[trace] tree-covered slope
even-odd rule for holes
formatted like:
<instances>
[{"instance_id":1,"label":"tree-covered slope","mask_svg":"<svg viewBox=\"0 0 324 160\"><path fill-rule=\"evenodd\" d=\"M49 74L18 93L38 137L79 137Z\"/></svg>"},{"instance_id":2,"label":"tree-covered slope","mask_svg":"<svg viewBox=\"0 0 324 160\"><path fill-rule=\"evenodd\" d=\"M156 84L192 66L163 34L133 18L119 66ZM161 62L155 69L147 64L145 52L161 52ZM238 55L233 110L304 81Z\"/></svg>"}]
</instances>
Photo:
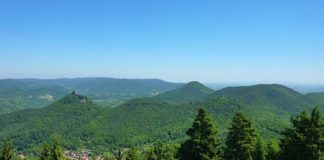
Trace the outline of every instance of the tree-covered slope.
<instances>
[{"instance_id":1,"label":"tree-covered slope","mask_svg":"<svg viewBox=\"0 0 324 160\"><path fill-rule=\"evenodd\" d=\"M171 104L152 98L136 98L125 103L118 107L111 109L107 108L89 124L83 127L85 130L89 130L92 144L88 146L96 149L97 150L102 150L107 149L107 147L113 148L118 146L127 147L131 145L141 145L155 142L160 140L165 141L178 141L184 138L186 129L190 126L195 115L199 105L179 105ZM208 106L206 105L207 110L211 112L219 122L224 133L226 126L228 117L230 117L238 107L236 103L228 99L219 98L214 100L213 105Z\"/></svg>"},{"instance_id":2,"label":"tree-covered slope","mask_svg":"<svg viewBox=\"0 0 324 160\"><path fill-rule=\"evenodd\" d=\"M69 92L75 89L82 94L89 96L94 101L106 106L116 106L127 100L138 97L154 96L160 93L178 88L183 85L178 83L171 83L156 79L126 79L104 78L80 78L66 79L8 79L0 80L0 114L27 108L38 108L46 106L52 103L65 95Z\"/></svg>"},{"instance_id":3,"label":"tree-covered slope","mask_svg":"<svg viewBox=\"0 0 324 160\"><path fill-rule=\"evenodd\" d=\"M182 87L178 89L170 91L160 94L155 97L156 98L163 101L171 103L187 103L196 101L208 96L209 95L213 93L214 91L211 89L198 82L194 81L188 83Z\"/></svg>"},{"instance_id":4,"label":"tree-covered slope","mask_svg":"<svg viewBox=\"0 0 324 160\"><path fill-rule=\"evenodd\" d=\"M312 92L314 93L310 93L306 94L307 97L313 100L316 104L316 105L321 106L323 106L320 108L324 108L323 105L324 107L324 92Z\"/></svg>"},{"instance_id":5,"label":"tree-covered slope","mask_svg":"<svg viewBox=\"0 0 324 160\"><path fill-rule=\"evenodd\" d=\"M265 83L261 85L248 86L240 87L231 87L216 91L205 100L207 102L216 97L224 97L229 98L234 100L240 104L240 110L250 116L259 130L263 136L268 137L275 137L280 134L281 130L290 124L289 121L290 117L304 110L309 111L316 106L317 103L306 95L304 95L287 87L281 85L273 84L266 85ZM321 109L324 109L323 105Z\"/></svg>"},{"instance_id":6,"label":"tree-covered slope","mask_svg":"<svg viewBox=\"0 0 324 160\"><path fill-rule=\"evenodd\" d=\"M36 149L42 142L54 135L60 135L63 140L63 144L66 149L86 148L101 151L120 146L125 146L150 143L160 140L167 141L177 141L184 138L186 129L190 126L198 108L202 107L210 113L219 129L219 133L223 138L226 133L229 123L235 112L239 111L243 112L251 118L260 134L267 138L278 137L279 133L288 125L290 116L295 114L295 111L303 110L307 110L313 106L313 101L299 93L283 86L275 85L259 85L255 86L230 88L214 92L206 97L200 97L191 103L180 103L182 99L177 103L169 103L155 97L142 98L138 98L130 100L116 108L104 108L99 106L95 103L88 99L84 102L80 96L73 94L67 96L47 107L38 109L32 109L5 114L0 117L0 138L10 138L14 144L20 150ZM178 92L177 96L187 96L187 92Z\"/></svg>"},{"instance_id":7,"label":"tree-covered slope","mask_svg":"<svg viewBox=\"0 0 324 160\"><path fill-rule=\"evenodd\" d=\"M23 85L16 83L12 82L8 82L5 86L5 83L0 83L0 114L6 113L27 108L37 108L46 106L61 98L69 92L69 90L61 86L57 85L31 85L23 84Z\"/></svg>"},{"instance_id":8,"label":"tree-covered slope","mask_svg":"<svg viewBox=\"0 0 324 160\"><path fill-rule=\"evenodd\" d=\"M248 105L260 105L260 107L265 106L270 106L274 108L274 109L283 110L294 113L300 112L300 111L313 104L312 100L306 96L285 86L274 84L262 84L258 85L239 87L229 87L215 92L210 96L216 96L220 97L222 96L232 98L244 103Z\"/></svg>"},{"instance_id":9,"label":"tree-covered slope","mask_svg":"<svg viewBox=\"0 0 324 160\"><path fill-rule=\"evenodd\" d=\"M36 149L45 141L49 140L52 136L57 135L61 137L63 145L68 149L88 148L100 151L115 147L151 143L158 140L169 141L175 141L185 137L185 131L192 121L198 107L194 105L174 105L152 98L139 98L131 100L120 106L115 108L104 108L99 106L87 99L86 102L81 103L82 99L74 94L70 94L50 106L38 109L30 109L6 114L0 117L0 138L10 138L17 149L27 151ZM222 120L226 118L223 113L232 112L229 108L233 108L233 103L224 101L214 102L210 110L213 113L218 113Z\"/></svg>"},{"instance_id":10,"label":"tree-covered slope","mask_svg":"<svg viewBox=\"0 0 324 160\"><path fill-rule=\"evenodd\" d=\"M58 101L46 107L37 109L29 109L15 112L3 115L0 118L0 138L7 138L11 139L18 150L27 150L33 148L33 149L45 141L49 140L52 136L59 135L61 136L66 145L68 145L73 148L77 148L76 145L84 145L87 141L87 133L80 129L85 125L89 123L100 114L102 107L101 107L94 103L86 97L74 94L69 94Z\"/></svg>"}]
</instances>

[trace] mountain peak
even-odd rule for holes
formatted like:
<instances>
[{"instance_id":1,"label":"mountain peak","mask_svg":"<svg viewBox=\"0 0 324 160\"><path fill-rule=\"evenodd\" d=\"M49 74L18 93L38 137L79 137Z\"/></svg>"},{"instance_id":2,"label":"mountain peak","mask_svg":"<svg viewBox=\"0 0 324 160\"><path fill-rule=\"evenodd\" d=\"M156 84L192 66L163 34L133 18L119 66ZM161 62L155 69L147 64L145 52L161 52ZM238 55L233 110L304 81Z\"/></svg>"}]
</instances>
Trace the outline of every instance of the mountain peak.
<instances>
[{"instance_id":1,"label":"mountain peak","mask_svg":"<svg viewBox=\"0 0 324 160\"><path fill-rule=\"evenodd\" d=\"M197 81L190 81L192 82L188 82L188 83L184 85L186 86L199 87L203 86L206 87L204 85Z\"/></svg>"},{"instance_id":2,"label":"mountain peak","mask_svg":"<svg viewBox=\"0 0 324 160\"><path fill-rule=\"evenodd\" d=\"M209 94L213 93L213 90L209 88L197 81L192 81L186 84L181 88L179 89L181 90L188 91L189 88L190 91L195 90L199 92L203 92L207 94Z\"/></svg>"},{"instance_id":3,"label":"mountain peak","mask_svg":"<svg viewBox=\"0 0 324 160\"><path fill-rule=\"evenodd\" d=\"M77 93L76 90L73 90L72 93L64 97L57 102L64 103L86 103L90 101L86 96L83 96Z\"/></svg>"},{"instance_id":4,"label":"mountain peak","mask_svg":"<svg viewBox=\"0 0 324 160\"><path fill-rule=\"evenodd\" d=\"M194 101L196 101L213 93L213 90L196 81L191 81L193 82L190 82L181 87L181 88L167 92L157 95L156 98L157 98L164 101L174 103L188 103Z\"/></svg>"}]
</instances>

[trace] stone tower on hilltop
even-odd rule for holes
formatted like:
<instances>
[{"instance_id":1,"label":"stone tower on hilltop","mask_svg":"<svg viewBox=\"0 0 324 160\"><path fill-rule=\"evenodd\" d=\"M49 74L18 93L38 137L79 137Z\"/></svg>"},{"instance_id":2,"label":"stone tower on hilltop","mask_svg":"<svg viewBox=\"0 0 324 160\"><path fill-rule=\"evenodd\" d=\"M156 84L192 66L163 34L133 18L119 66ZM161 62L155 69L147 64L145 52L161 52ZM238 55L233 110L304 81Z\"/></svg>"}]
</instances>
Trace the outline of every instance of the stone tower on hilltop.
<instances>
[{"instance_id":1,"label":"stone tower on hilltop","mask_svg":"<svg viewBox=\"0 0 324 160\"><path fill-rule=\"evenodd\" d=\"M81 103L85 103L86 101L86 97L81 95L77 94L76 90L73 90L72 93L74 95L79 97L77 98L79 98Z\"/></svg>"}]
</instances>

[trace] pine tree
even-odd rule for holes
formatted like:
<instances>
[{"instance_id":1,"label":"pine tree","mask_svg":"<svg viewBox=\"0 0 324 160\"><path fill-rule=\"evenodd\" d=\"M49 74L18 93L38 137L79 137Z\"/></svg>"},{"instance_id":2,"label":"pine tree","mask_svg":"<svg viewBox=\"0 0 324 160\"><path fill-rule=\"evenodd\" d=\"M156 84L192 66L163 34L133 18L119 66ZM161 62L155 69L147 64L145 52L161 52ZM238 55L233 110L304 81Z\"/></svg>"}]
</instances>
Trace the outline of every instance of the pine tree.
<instances>
[{"instance_id":1,"label":"pine tree","mask_svg":"<svg viewBox=\"0 0 324 160\"><path fill-rule=\"evenodd\" d=\"M232 123L229 129L229 130L225 144L226 145L224 151L224 159L229 160L252 160L253 158L253 153L255 149L255 145L256 137L255 131L252 126L250 119L246 117L243 113L237 112L239 113L236 113L232 120Z\"/></svg>"},{"instance_id":2,"label":"pine tree","mask_svg":"<svg viewBox=\"0 0 324 160\"><path fill-rule=\"evenodd\" d=\"M199 109L198 114L195 119L193 123L191 129L190 127L186 133L190 138L183 143L178 151L178 155L177 155L180 160L215 160L219 159L220 151L219 147L220 143L220 139L217 135L217 131L212 119L207 112L203 109Z\"/></svg>"},{"instance_id":3,"label":"pine tree","mask_svg":"<svg viewBox=\"0 0 324 160\"><path fill-rule=\"evenodd\" d=\"M266 156L265 158L266 153L263 142L260 136L259 138L258 136L257 141L255 151L253 158L253 160L266 160Z\"/></svg>"},{"instance_id":4,"label":"pine tree","mask_svg":"<svg viewBox=\"0 0 324 160\"><path fill-rule=\"evenodd\" d=\"M1 147L0 160L12 160L13 158L13 149L10 144L8 140L6 140L4 141L3 142Z\"/></svg>"},{"instance_id":5,"label":"pine tree","mask_svg":"<svg viewBox=\"0 0 324 160\"><path fill-rule=\"evenodd\" d=\"M42 160L51 160L51 156L52 156L51 152L51 148L50 147L46 142L43 146L41 154L39 159Z\"/></svg>"},{"instance_id":6,"label":"pine tree","mask_svg":"<svg viewBox=\"0 0 324 160\"><path fill-rule=\"evenodd\" d=\"M323 135L324 131L324 126L320 116L320 112L318 108L314 108L310 117L308 116L306 112L303 112L294 117L291 118L292 128L287 128L283 133L283 138L281 139L280 146L282 149L280 156L280 159L291 160L320 160L321 152L323 151L324 139Z\"/></svg>"},{"instance_id":7,"label":"pine tree","mask_svg":"<svg viewBox=\"0 0 324 160\"><path fill-rule=\"evenodd\" d=\"M131 147L126 156L126 160L140 160L140 154L139 154L137 149L135 147Z\"/></svg>"},{"instance_id":8,"label":"pine tree","mask_svg":"<svg viewBox=\"0 0 324 160\"><path fill-rule=\"evenodd\" d=\"M53 142L51 150L51 154L52 160L61 160L63 159L63 155L61 147L59 143L58 139L54 139Z\"/></svg>"},{"instance_id":9,"label":"pine tree","mask_svg":"<svg viewBox=\"0 0 324 160\"><path fill-rule=\"evenodd\" d=\"M267 150L266 159L269 160L278 160L278 156L279 156L280 149L277 143L273 140L271 140L267 145Z\"/></svg>"}]
</instances>

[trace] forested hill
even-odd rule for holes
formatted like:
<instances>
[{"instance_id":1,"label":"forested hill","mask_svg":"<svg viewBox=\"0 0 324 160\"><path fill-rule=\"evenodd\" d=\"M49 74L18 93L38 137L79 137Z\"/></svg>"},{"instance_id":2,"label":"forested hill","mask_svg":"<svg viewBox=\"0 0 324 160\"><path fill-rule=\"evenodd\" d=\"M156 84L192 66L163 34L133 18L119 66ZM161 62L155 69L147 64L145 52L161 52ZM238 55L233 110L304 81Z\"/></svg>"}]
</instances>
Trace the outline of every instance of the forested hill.
<instances>
[{"instance_id":1,"label":"forested hill","mask_svg":"<svg viewBox=\"0 0 324 160\"><path fill-rule=\"evenodd\" d=\"M261 84L259 85L248 86L240 87L230 87L219 90L213 93L211 97L215 96L222 97L228 97L240 101L245 104L250 105L256 105L262 107L270 106L275 108L273 109L283 110L294 113L300 112L302 110L313 107L315 105L313 100L306 95L304 95L294 90L282 85L274 84Z\"/></svg>"},{"instance_id":2,"label":"forested hill","mask_svg":"<svg viewBox=\"0 0 324 160\"><path fill-rule=\"evenodd\" d=\"M105 78L78 78L68 79L6 79L0 80L0 114L19 110L27 108L38 108L46 106L56 101L75 89L81 94L89 96L92 100L105 106L114 107L122 103L127 100L138 97L147 97L152 96L181 87L184 84L168 82L156 79L127 79Z\"/></svg>"},{"instance_id":3,"label":"forested hill","mask_svg":"<svg viewBox=\"0 0 324 160\"><path fill-rule=\"evenodd\" d=\"M322 106L320 105L324 104L324 92L316 92L312 93L306 94L306 96L315 102L316 102L317 105Z\"/></svg>"},{"instance_id":4,"label":"forested hill","mask_svg":"<svg viewBox=\"0 0 324 160\"><path fill-rule=\"evenodd\" d=\"M260 85L244 87L226 88L198 98L190 99L186 92L182 92L186 86L202 88L201 85L195 82L188 84L183 88L173 91L180 97L187 97L186 100L193 103L170 103L155 97L137 98L130 100L115 108L105 108L98 105L90 99L75 93L70 94L50 105L46 107L38 109L30 109L11 113L0 116L0 137L10 139L18 150L22 150L26 151L37 150L44 141L48 140L53 136L58 135L62 137L62 141L64 148L73 150L81 148L86 148L101 151L117 147L126 147L132 145L141 145L155 142L159 140L177 142L185 137L185 132L192 122L198 108L203 107L210 113L218 127L221 136L224 136L228 127L229 123L235 112L240 111L248 115L254 123L256 128L260 134L268 139L273 138L278 138L283 128L289 125L289 119L296 111L303 110L308 110L319 102L286 87L278 85ZM323 110L323 103L320 108ZM181 98L179 102L183 102Z\"/></svg>"},{"instance_id":5,"label":"forested hill","mask_svg":"<svg viewBox=\"0 0 324 160\"><path fill-rule=\"evenodd\" d=\"M86 97L71 93L58 101L46 107L38 109L29 109L15 112L3 115L0 118L0 137L11 138L18 150L37 149L40 144L48 140L53 136L60 135L66 143L64 144L76 149L76 144L72 144L75 142L82 141L86 142L88 132L82 128L87 124L92 122L96 117L100 115L103 108Z\"/></svg>"},{"instance_id":6,"label":"forested hill","mask_svg":"<svg viewBox=\"0 0 324 160\"><path fill-rule=\"evenodd\" d=\"M193 102L197 100L199 100L205 97L206 97L214 92L213 90L196 81L194 81L188 83L182 87L178 89L170 91L160 94L155 97L156 98L163 101L171 103L188 103Z\"/></svg>"}]
</instances>

